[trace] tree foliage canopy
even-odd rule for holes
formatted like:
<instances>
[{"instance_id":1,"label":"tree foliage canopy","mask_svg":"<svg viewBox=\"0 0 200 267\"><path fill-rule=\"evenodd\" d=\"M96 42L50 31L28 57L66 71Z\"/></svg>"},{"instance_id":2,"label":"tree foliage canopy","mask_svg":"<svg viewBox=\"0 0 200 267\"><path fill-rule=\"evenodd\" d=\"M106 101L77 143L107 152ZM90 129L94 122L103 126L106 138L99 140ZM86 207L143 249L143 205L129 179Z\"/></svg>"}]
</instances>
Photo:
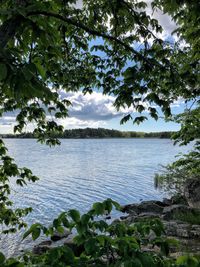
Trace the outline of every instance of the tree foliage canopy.
<instances>
[{"instance_id":1,"label":"tree foliage canopy","mask_svg":"<svg viewBox=\"0 0 200 267\"><path fill-rule=\"evenodd\" d=\"M166 118L171 116L170 104L181 97L188 101L196 99L199 95L199 26L198 1L167 1L152 1L152 9L160 9L171 15L177 24L176 33L178 37L178 42L169 42L158 37L163 29L157 20L145 12L146 3L138 1L113 0L109 1L83 1L83 5L79 9L75 1L52 1L10 0L1 2L0 52L1 114L13 110L19 110L15 131L20 133L28 122L36 122L35 132L41 140L52 131L62 131L62 126L58 126L54 120L48 120L50 114L57 118L63 118L67 116L67 108L70 103L65 99L60 99L58 90L74 91L81 90L85 93L91 93L94 88L101 90L105 94L111 94L117 97L114 105L118 108L126 106L133 106L143 116L133 117L134 122L139 123L145 120L147 111L153 118L158 119L158 107L160 107ZM132 114L128 114L121 122L132 118ZM136 44L140 44L139 49Z\"/></svg>"}]
</instances>

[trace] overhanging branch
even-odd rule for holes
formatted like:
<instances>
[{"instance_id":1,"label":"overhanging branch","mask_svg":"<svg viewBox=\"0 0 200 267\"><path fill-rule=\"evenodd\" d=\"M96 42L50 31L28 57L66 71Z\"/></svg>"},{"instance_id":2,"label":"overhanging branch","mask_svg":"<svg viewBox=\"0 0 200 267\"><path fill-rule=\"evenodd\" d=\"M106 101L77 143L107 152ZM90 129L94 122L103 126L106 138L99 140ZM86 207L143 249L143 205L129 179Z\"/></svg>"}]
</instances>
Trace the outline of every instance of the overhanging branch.
<instances>
[{"instance_id":1,"label":"overhanging branch","mask_svg":"<svg viewBox=\"0 0 200 267\"><path fill-rule=\"evenodd\" d=\"M5 48L9 40L14 38L14 35L15 37L17 27L19 27L21 23L22 18L23 17L19 15L14 17L13 17L3 22L3 23L0 27L0 47L1 49Z\"/></svg>"},{"instance_id":2,"label":"overhanging branch","mask_svg":"<svg viewBox=\"0 0 200 267\"><path fill-rule=\"evenodd\" d=\"M144 61L150 65L150 66L155 65L159 66L160 67L164 67L158 62L152 62L152 60L143 56L142 54L135 50L135 49L116 37L96 30L92 29L85 25L80 22L78 22L71 18L64 17L58 14L50 12L44 11L32 11L28 13L27 16L41 15L49 17L52 17L57 19L74 26L85 31L91 35L97 36L114 42L122 46L132 53L137 56L139 60Z\"/></svg>"}]
</instances>

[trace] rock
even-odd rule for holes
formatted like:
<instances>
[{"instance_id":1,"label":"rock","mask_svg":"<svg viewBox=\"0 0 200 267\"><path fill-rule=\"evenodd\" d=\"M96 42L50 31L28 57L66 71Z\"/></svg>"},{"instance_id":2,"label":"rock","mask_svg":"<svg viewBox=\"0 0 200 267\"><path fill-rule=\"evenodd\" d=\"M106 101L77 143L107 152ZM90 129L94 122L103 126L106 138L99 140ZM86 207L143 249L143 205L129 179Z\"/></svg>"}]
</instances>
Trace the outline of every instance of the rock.
<instances>
[{"instance_id":1,"label":"rock","mask_svg":"<svg viewBox=\"0 0 200 267\"><path fill-rule=\"evenodd\" d=\"M127 204L129 205L122 206L121 211L127 213L137 215L139 213L138 208L139 204Z\"/></svg>"},{"instance_id":2,"label":"rock","mask_svg":"<svg viewBox=\"0 0 200 267\"><path fill-rule=\"evenodd\" d=\"M44 240L46 241L41 241L43 242L39 243L39 246L49 246L53 243L52 242L51 240Z\"/></svg>"},{"instance_id":3,"label":"rock","mask_svg":"<svg viewBox=\"0 0 200 267\"><path fill-rule=\"evenodd\" d=\"M199 178L197 179L188 179L185 185L184 190L184 194L188 202L189 206L200 209L200 180Z\"/></svg>"},{"instance_id":4,"label":"rock","mask_svg":"<svg viewBox=\"0 0 200 267\"><path fill-rule=\"evenodd\" d=\"M181 212L182 213L188 212L190 209L191 208L185 205L180 205L176 204L178 205L174 205L166 207L163 209L163 213L162 218L165 220L169 220L174 219L174 216Z\"/></svg>"},{"instance_id":5,"label":"rock","mask_svg":"<svg viewBox=\"0 0 200 267\"><path fill-rule=\"evenodd\" d=\"M144 219L150 219L159 218L159 214L158 213L150 212L142 212L144 213L140 213L137 217L139 220Z\"/></svg>"},{"instance_id":6,"label":"rock","mask_svg":"<svg viewBox=\"0 0 200 267\"><path fill-rule=\"evenodd\" d=\"M166 205L159 201L144 201L139 204L125 205L126 206L122 207L122 211L125 212L129 213L129 214L137 216L135 215L146 212L151 212L161 214L163 210L163 209Z\"/></svg>"},{"instance_id":7,"label":"rock","mask_svg":"<svg viewBox=\"0 0 200 267\"><path fill-rule=\"evenodd\" d=\"M120 220L122 220L122 221L127 219L129 216L129 215L125 216L120 216Z\"/></svg>"},{"instance_id":8,"label":"rock","mask_svg":"<svg viewBox=\"0 0 200 267\"><path fill-rule=\"evenodd\" d=\"M178 221L168 221L170 222L164 221L163 223L165 227L166 235L168 236L172 236L178 238L184 238L188 239L193 240L195 239L200 240L200 225L193 225L186 223L185 223Z\"/></svg>"},{"instance_id":9,"label":"rock","mask_svg":"<svg viewBox=\"0 0 200 267\"><path fill-rule=\"evenodd\" d=\"M188 205L188 203L186 197L180 194L175 194L177 195L172 196L170 200L171 202L170 206L171 205L173 205L178 204L176 205L180 204L184 205Z\"/></svg>"},{"instance_id":10,"label":"rock","mask_svg":"<svg viewBox=\"0 0 200 267\"><path fill-rule=\"evenodd\" d=\"M135 215L130 214L130 215L125 217L124 215L123 221L124 221L128 224L130 224L135 222L144 221L142 220L152 219L159 218L160 216L160 214L151 212L143 212L139 214L135 216Z\"/></svg>"},{"instance_id":11,"label":"rock","mask_svg":"<svg viewBox=\"0 0 200 267\"><path fill-rule=\"evenodd\" d=\"M71 233L69 230L64 229L64 233L59 233L61 232L55 231L54 233L51 237L51 240L55 242L64 238L68 237Z\"/></svg>"},{"instance_id":12,"label":"rock","mask_svg":"<svg viewBox=\"0 0 200 267\"><path fill-rule=\"evenodd\" d=\"M44 245L40 245L40 244L33 247L33 252L32 250L33 254L40 255L48 251L49 249L50 251L50 246Z\"/></svg>"},{"instance_id":13,"label":"rock","mask_svg":"<svg viewBox=\"0 0 200 267\"><path fill-rule=\"evenodd\" d=\"M163 198L163 203L165 206L169 206L173 204L172 203L171 199L165 198Z\"/></svg>"},{"instance_id":14,"label":"rock","mask_svg":"<svg viewBox=\"0 0 200 267\"><path fill-rule=\"evenodd\" d=\"M50 240L46 240L44 241L43 241L37 245L36 244L33 248L33 253L37 255L40 255L44 253L50 249L51 247L52 241Z\"/></svg>"},{"instance_id":15,"label":"rock","mask_svg":"<svg viewBox=\"0 0 200 267\"><path fill-rule=\"evenodd\" d=\"M128 224L132 224L132 223L136 222L137 218L138 218L138 216L134 216L130 215L128 216L127 217L124 221L123 219L123 221Z\"/></svg>"}]
</instances>

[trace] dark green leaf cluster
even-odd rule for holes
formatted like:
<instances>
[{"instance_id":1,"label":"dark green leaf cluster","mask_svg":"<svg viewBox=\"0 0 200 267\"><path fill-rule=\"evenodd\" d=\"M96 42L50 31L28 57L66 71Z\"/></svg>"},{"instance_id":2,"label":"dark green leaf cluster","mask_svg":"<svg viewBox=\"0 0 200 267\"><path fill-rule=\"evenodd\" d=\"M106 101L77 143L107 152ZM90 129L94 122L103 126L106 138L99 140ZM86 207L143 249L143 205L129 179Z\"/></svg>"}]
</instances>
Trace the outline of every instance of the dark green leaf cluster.
<instances>
[{"instance_id":1,"label":"dark green leaf cluster","mask_svg":"<svg viewBox=\"0 0 200 267\"><path fill-rule=\"evenodd\" d=\"M182 96L188 100L198 96L199 88L198 70L199 66L196 45L192 46L192 50L185 45L184 49L177 44L164 41L157 37L159 33L163 31L157 20L147 14L145 10L146 4L141 1L114 0L110 1L90 1L84 0L81 9L74 5L78 1L36 1L26 0L17 2L9 0L1 3L0 52L0 82L2 113L13 110L19 109L18 125L14 129L20 133L28 122L36 122L36 130L40 141L44 140L52 130L57 127L50 125L48 112L54 110L53 117L58 118L63 118L67 116L67 106L59 97L58 90L73 91L81 90L85 93L91 93L94 88L98 88L105 94L111 94L116 96L115 106L118 110L123 107L133 107L139 114L133 121L138 124L146 120L146 116L140 114L147 111L154 119L158 120L158 107L160 107L166 118L171 116L170 104ZM172 14L180 25L179 33L187 42L191 42L191 35L183 34L188 20L182 19L182 13L193 14L193 20L197 23L196 5L187 3L185 7L180 7L176 4L173 9L167 1L164 5L155 0L152 5ZM134 48L137 43L142 43L139 49ZM130 113L122 122L132 118Z\"/></svg>"}]
</instances>

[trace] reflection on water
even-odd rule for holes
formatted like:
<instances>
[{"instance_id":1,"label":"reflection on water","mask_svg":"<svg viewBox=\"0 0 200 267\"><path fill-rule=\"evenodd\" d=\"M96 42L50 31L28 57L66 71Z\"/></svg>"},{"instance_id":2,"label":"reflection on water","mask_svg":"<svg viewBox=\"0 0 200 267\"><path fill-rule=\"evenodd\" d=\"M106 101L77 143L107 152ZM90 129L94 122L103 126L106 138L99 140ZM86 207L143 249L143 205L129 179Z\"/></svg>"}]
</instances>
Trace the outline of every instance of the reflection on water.
<instances>
[{"instance_id":1,"label":"reflection on water","mask_svg":"<svg viewBox=\"0 0 200 267\"><path fill-rule=\"evenodd\" d=\"M37 144L35 140L29 139L7 139L5 142L9 149L9 153L14 157L19 165L31 168L34 174L40 177L40 181L23 188L13 185L14 189L12 197L17 207L33 206L33 211L27 218L28 223L39 222L47 224L62 211L72 208L76 208L83 212L87 211L93 202L103 200L109 197L122 204L137 202L141 200L160 199L164 196L162 193L155 190L153 178L155 173L160 169L160 164L166 164L174 160L174 156L181 151L187 150L176 146L168 139L78 139L62 140L61 146L52 148ZM30 239L22 242L20 235L3 237L0 241L0 247L7 255L11 255L24 247L28 248L30 245Z\"/></svg>"}]
</instances>

